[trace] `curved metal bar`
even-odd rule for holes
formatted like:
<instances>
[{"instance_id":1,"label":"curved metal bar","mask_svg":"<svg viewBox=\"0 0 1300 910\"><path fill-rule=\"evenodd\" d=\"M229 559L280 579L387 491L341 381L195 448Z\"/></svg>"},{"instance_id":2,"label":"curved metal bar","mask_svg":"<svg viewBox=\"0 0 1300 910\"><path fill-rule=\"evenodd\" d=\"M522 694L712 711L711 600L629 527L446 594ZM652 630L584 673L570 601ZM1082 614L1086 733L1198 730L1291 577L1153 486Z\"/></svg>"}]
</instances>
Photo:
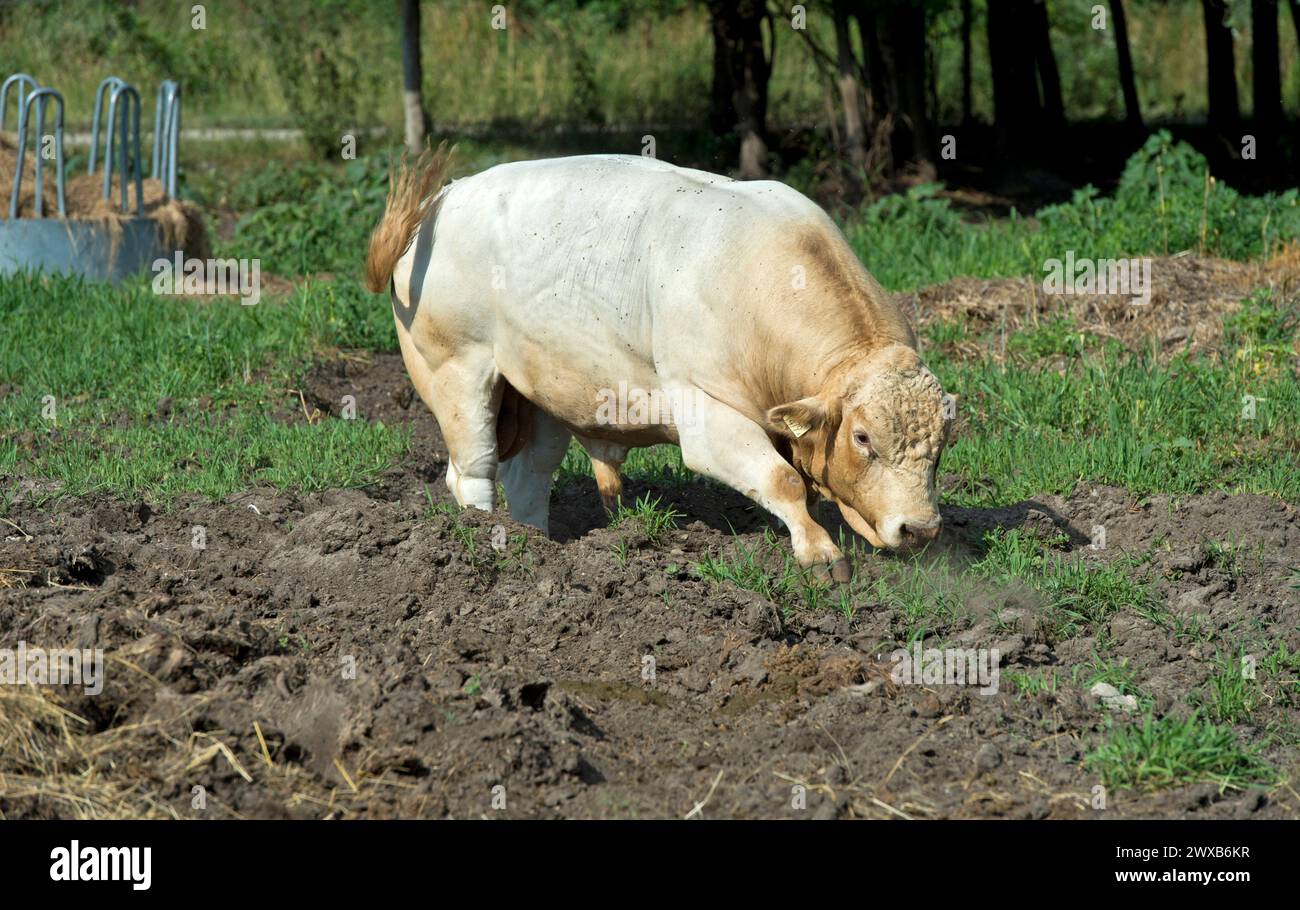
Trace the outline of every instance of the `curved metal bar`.
<instances>
[{"instance_id":1,"label":"curved metal bar","mask_svg":"<svg viewBox=\"0 0 1300 910\"><path fill-rule=\"evenodd\" d=\"M181 87L177 84L173 97L173 113L169 123L166 190L168 197L175 197L177 193L177 178L179 163L179 140L181 129L182 106Z\"/></svg>"},{"instance_id":2,"label":"curved metal bar","mask_svg":"<svg viewBox=\"0 0 1300 910\"><path fill-rule=\"evenodd\" d=\"M164 100L164 88L168 83L164 81L160 86L156 97L153 133L153 141L151 155L151 165L150 176L157 180L159 173L159 161L162 144L162 127Z\"/></svg>"},{"instance_id":3,"label":"curved metal bar","mask_svg":"<svg viewBox=\"0 0 1300 910\"><path fill-rule=\"evenodd\" d=\"M4 127L10 85L17 82L17 89L19 109L19 118L20 124L23 119L25 103L24 90L24 84L32 90L40 87L38 81L28 73L15 73L4 80L0 87L0 131Z\"/></svg>"},{"instance_id":4,"label":"curved metal bar","mask_svg":"<svg viewBox=\"0 0 1300 910\"><path fill-rule=\"evenodd\" d=\"M142 173L143 169L139 135L140 99L138 91L128 84L122 83L114 88L110 96L108 112L108 150L105 157L103 198L108 199L111 194L111 176L115 166L119 163L120 203L122 211L127 211L127 183L133 169L136 188L136 214L143 214ZM118 98L124 98L120 116L118 116ZM120 138L120 152L116 142Z\"/></svg>"},{"instance_id":5,"label":"curved metal bar","mask_svg":"<svg viewBox=\"0 0 1300 910\"><path fill-rule=\"evenodd\" d=\"M163 181L165 194L169 197L175 196L180 116L180 100L181 90L179 84L172 80L165 80L160 84L156 102L151 177Z\"/></svg>"},{"instance_id":6,"label":"curved metal bar","mask_svg":"<svg viewBox=\"0 0 1300 910\"><path fill-rule=\"evenodd\" d=\"M50 99L57 101L57 111L55 121L55 173L59 217L66 218L63 142L64 120L64 102L61 94L53 88L36 88L28 94L20 108L24 118L19 122L18 137L18 150L14 181L8 217L15 220L18 216L18 206L28 138L28 119L25 114L35 105L36 111L37 147L36 151L34 184L35 188L34 213L36 217L44 217L43 206L43 178L44 160L40 146L44 136L46 110Z\"/></svg>"},{"instance_id":7,"label":"curved metal bar","mask_svg":"<svg viewBox=\"0 0 1300 910\"><path fill-rule=\"evenodd\" d=\"M114 76L109 76L102 80L97 89L95 105L93 114L91 144L88 168L87 173L94 173L97 152L99 144L99 136L101 121L101 114L105 90L115 90L119 87L126 84L121 78Z\"/></svg>"},{"instance_id":8,"label":"curved metal bar","mask_svg":"<svg viewBox=\"0 0 1300 910\"><path fill-rule=\"evenodd\" d=\"M102 198L109 199L111 187L111 176L115 163L115 125L117 121L117 87L115 87L109 98L108 115L103 166Z\"/></svg>"},{"instance_id":9,"label":"curved metal bar","mask_svg":"<svg viewBox=\"0 0 1300 910\"><path fill-rule=\"evenodd\" d=\"M160 170L160 157L162 153L164 142L164 107L169 94L169 89L174 83L169 80L164 80L159 86L156 98L153 137L153 144L151 158L151 177L158 179Z\"/></svg>"}]
</instances>

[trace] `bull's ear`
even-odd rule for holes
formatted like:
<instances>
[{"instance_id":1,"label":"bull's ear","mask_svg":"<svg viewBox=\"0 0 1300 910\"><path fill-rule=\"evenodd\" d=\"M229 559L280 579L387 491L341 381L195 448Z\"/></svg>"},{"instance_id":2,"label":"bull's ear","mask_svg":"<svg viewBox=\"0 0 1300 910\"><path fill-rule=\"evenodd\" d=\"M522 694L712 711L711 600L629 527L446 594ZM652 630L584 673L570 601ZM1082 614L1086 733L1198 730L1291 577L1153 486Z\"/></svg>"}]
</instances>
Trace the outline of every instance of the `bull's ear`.
<instances>
[{"instance_id":1,"label":"bull's ear","mask_svg":"<svg viewBox=\"0 0 1300 910\"><path fill-rule=\"evenodd\" d=\"M767 412L767 421L769 430L792 439L797 439L824 426L827 421L827 411L824 402L816 396L802 399L774 407Z\"/></svg>"},{"instance_id":2,"label":"bull's ear","mask_svg":"<svg viewBox=\"0 0 1300 910\"><path fill-rule=\"evenodd\" d=\"M943 407L945 442L945 446L952 444L957 439L958 411L961 396L954 394L944 394Z\"/></svg>"}]
</instances>

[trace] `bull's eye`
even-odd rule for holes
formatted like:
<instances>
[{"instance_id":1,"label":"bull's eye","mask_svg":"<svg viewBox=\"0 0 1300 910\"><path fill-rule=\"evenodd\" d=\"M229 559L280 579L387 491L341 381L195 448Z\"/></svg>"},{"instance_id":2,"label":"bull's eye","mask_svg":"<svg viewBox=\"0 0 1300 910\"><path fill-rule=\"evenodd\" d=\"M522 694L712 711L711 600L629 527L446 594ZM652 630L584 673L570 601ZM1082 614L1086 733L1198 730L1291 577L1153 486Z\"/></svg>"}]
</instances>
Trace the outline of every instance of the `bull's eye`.
<instances>
[{"instance_id":1,"label":"bull's eye","mask_svg":"<svg viewBox=\"0 0 1300 910\"><path fill-rule=\"evenodd\" d=\"M869 454L874 454L868 435L864 432L860 431L856 431L853 435L854 442L865 450Z\"/></svg>"}]
</instances>

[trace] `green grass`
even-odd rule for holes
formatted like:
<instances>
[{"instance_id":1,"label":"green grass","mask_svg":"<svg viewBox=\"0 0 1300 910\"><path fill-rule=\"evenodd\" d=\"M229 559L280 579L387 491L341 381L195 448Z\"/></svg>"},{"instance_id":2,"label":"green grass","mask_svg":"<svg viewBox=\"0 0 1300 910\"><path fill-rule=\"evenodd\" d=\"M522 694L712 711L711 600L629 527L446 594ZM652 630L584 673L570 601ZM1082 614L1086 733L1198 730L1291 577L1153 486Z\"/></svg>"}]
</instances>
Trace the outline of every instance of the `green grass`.
<instances>
[{"instance_id":1,"label":"green grass","mask_svg":"<svg viewBox=\"0 0 1300 910\"><path fill-rule=\"evenodd\" d=\"M789 609L832 606L851 616L856 608L883 609L895 612L901 640L906 643L943 637L970 626L974 602L1011 598L1031 605L1040 630L1054 640L1087 633L1104 637L1104 621L1122 610L1142 611L1153 601L1146 584L1129 575L1144 562L1138 558L1122 557L1103 563L1051 550L1052 542L1018 529L986 533L982 557L961 567L945 556L919 555L891 560L877 577L863 571L867 559L864 550L844 540L840 544L856 569L852 584L825 591L798 567L787 545L769 530L761 543L751 544L736 536L728 553L707 556L695 565L698 576L717 583L727 582L758 593Z\"/></svg>"},{"instance_id":2,"label":"green grass","mask_svg":"<svg viewBox=\"0 0 1300 910\"><path fill-rule=\"evenodd\" d=\"M849 586L827 587L798 565L786 542L767 529L760 542L750 545L736 536L729 552L707 555L691 565L697 576L718 585L729 583L743 589L756 592L779 606L788 615L798 610L816 611L827 608L835 609L850 617L853 611L853 595ZM852 558L857 554L845 553Z\"/></svg>"},{"instance_id":3,"label":"green grass","mask_svg":"<svg viewBox=\"0 0 1300 910\"><path fill-rule=\"evenodd\" d=\"M973 603L1011 598L1029 605L1040 631L1055 640L1083 633L1102 634L1104 621L1122 609L1140 610L1151 601L1145 585L1126 573L1138 564L1138 560L1122 558L1110 563L1092 562L1078 555L1057 553L1051 548L1058 540L1045 540L1033 533L1015 529L989 532L983 539L984 555L967 565L957 567L949 558L920 556L896 561L859 596L868 602L898 612L904 641L911 642L958 631L970 624Z\"/></svg>"},{"instance_id":4,"label":"green grass","mask_svg":"<svg viewBox=\"0 0 1300 910\"><path fill-rule=\"evenodd\" d=\"M328 420L314 426L282 424L258 413L236 412L226 418L215 419L199 414L169 425L165 431L150 426L117 427L75 424L71 437L42 445L36 464L40 473L63 482L62 493L73 497L103 491L126 497L143 496L162 502L191 491L216 499L259 485L307 491L366 485L388 469L409 447L409 434L365 421Z\"/></svg>"},{"instance_id":5,"label":"green grass","mask_svg":"<svg viewBox=\"0 0 1300 910\"><path fill-rule=\"evenodd\" d=\"M967 596L971 591L969 579L954 571L946 560L927 561L920 558L912 558L892 564L883 576L875 579L864 593L867 602L897 612L901 626L903 643L910 644L933 637L941 637L968 624Z\"/></svg>"},{"instance_id":6,"label":"green grass","mask_svg":"<svg viewBox=\"0 0 1300 910\"><path fill-rule=\"evenodd\" d=\"M1242 560L1245 543L1241 541L1222 542L1214 540L1205 540L1202 545L1206 565L1217 568L1225 573L1235 582L1243 573Z\"/></svg>"},{"instance_id":7,"label":"green grass","mask_svg":"<svg viewBox=\"0 0 1300 910\"><path fill-rule=\"evenodd\" d=\"M1128 353L1113 343L1088 351L1076 349L1070 336L1053 324L1013 335L1009 348L1069 354L1064 361L1013 360L1002 365L991 360L959 360L935 346L926 356L945 388L961 392L965 423L957 443L944 455L943 468L973 482L954 491L948 501L972 505L1013 502L1041 492L1070 493L1079 480L1114 484L1138 492L1190 493L1216 489L1273 494L1292 501L1300 499L1300 391L1293 361L1270 353L1250 336L1236 340L1220 353L1181 354L1164 363L1148 352ZM1258 399L1254 419L1243 419L1243 399L1248 394ZM1268 297L1255 297L1246 303L1246 312L1274 306Z\"/></svg>"},{"instance_id":8,"label":"green grass","mask_svg":"<svg viewBox=\"0 0 1300 910\"><path fill-rule=\"evenodd\" d=\"M443 529L461 547L466 561L476 574L488 579L504 571L519 569L528 575L532 574L535 564L526 533L506 534L504 526L478 527L465 523L464 518L467 513L459 508L454 501L435 500L432 490L426 484L424 492L426 503L424 518Z\"/></svg>"},{"instance_id":9,"label":"green grass","mask_svg":"<svg viewBox=\"0 0 1300 910\"><path fill-rule=\"evenodd\" d=\"M1054 669L1040 669L1038 670L1004 670L1001 675L1013 686L1019 694L1028 695L1052 694L1056 693L1060 685L1059 673Z\"/></svg>"},{"instance_id":10,"label":"green grass","mask_svg":"<svg viewBox=\"0 0 1300 910\"><path fill-rule=\"evenodd\" d=\"M1087 693L1095 684L1104 683L1112 686L1122 695L1134 695L1141 710L1150 711L1153 701L1150 695L1136 684L1137 672L1130 666L1127 659L1105 659L1094 653L1089 662L1071 667L1069 673L1070 684ZM1057 668L1044 668L1032 670L1006 670L1003 674L1016 688L1021 695L1055 694L1062 686L1062 672Z\"/></svg>"},{"instance_id":11,"label":"green grass","mask_svg":"<svg viewBox=\"0 0 1300 910\"><path fill-rule=\"evenodd\" d=\"M1264 649L1268 652L1257 662L1257 674L1261 674L1268 685L1270 693L1286 705L1300 704L1300 652L1291 651L1285 642L1271 644Z\"/></svg>"},{"instance_id":12,"label":"green grass","mask_svg":"<svg viewBox=\"0 0 1300 910\"><path fill-rule=\"evenodd\" d=\"M1214 723L1198 714L1182 718L1172 715L1155 718L1150 715L1131 725L1109 720L1110 730L1084 758L1084 768L1098 775L1111 789L1132 789L1144 791L1198 783L1215 783L1222 789L1238 789L1254 784L1267 784L1276 780L1276 772L1257 755L1256 751L1241 744L1231 729Z\"/></svg>"},{"instance_id":13,"label":"green grass","mask_svg":"<svg viewBox=\"0 0 1300 910\"><path fill-rule=\"evenodd\" d=\"M1137 671L1130 666L1127 658L1106 660L1095 653L1089 663L1075 666L1072 670L1072 679L1082 689L1087 692L1097 683L1104 683L1113 687L1122 695L1132 695L1141 709L1150 710L1153 701L1150 695L1137 685Z\"/></svg>"},{"instance_id":14,"label":"green grass","mask_svg":"<svg viewBox=\"0 0 1300 910\"><path fill-rule=\"evenodd\" d=\"M363 420L327 419L308 426L299 416L291 390L317 352L337 347L374 348L391 332L391 315L372 305L373 298L347 283L310 285L289 296L246 308L230 300L198 302L153 296L144 282L116 288L71 279L18 277L0 280L0 381L15 388L0 404L4 441L0 446L0 471L60 480L67 495L102 492L167 500L186 491L217 498L260 484L306 490L367 484L394 463L409 448L409 432Z\"/></svg>"},{"instance_id":15,"label":"green grass","mask_svg":"<svg viewBox=\"0 0 1300 910\"><path fill-rule=\"evenodd\" d=\"M1203 706L1208 717L1217 722L1235 724L1247 722L1262 698L1262 691L1258 679L1249 677L1241 656L1219 655L1216 661L1216 668L1192 702Z\"/></svg>"},{"instance_id":16,"label":"green grass","mask_svg":"<svg viewBox=\"0 0 1300 910\"><path fill-rule=\"evenodd\" d=\"M661 499L657 497L643 496L636 499L632 507L620 502L610 521L610 527L615 529L626 526L630 523L639 526L652 543L658 544L662 542L669 532L677 527L677 519L682 516L671 507L663 505Z\"/></svg>"},{"instance_id":17,"label":"green grass","mask_svg":"<svg viewBox=\"0 0 1300 910\"><path fill-rule=\"evenodd\" d=\"M1066 638L1085 632L1100 633L1102 625L1109 617L1124 609L1141 610L1152 599L1145 584L1132 578L1124 569L1133 569L1141 562L1132 557L1122 557L1107 563L1092 562L1081 556L1053 552L1037 535L1018 529L988 532L984 537L985 555L969 569L976 575L998 585L1023 585L1037 593L1043 600L1037 618L1043 631L1053 638Z\"/></svg>"}]
</instances>

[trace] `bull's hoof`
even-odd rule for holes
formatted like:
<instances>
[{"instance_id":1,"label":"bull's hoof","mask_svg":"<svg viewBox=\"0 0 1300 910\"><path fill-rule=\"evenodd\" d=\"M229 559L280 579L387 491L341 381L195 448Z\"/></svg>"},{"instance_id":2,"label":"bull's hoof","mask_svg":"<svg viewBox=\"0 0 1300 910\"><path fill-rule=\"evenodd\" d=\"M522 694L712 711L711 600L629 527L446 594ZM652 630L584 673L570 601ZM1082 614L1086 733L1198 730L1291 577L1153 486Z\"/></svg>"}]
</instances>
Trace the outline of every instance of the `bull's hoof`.
<instances>
[{"instance_id":1,"label":"bull's hoof","mask_svg":"<svg viewBox=\"0 0 1300 910\"><path fill-rule=\"evenodd\" d=\"M814 581L819 585L828 586L835 584L846 584L851 580L852 574L851 566L847 559L842 558L831 564L817 563L809 566L809 573Z\"/></svg>"},{"instance_id":2,"label":"bull's hoof","mask_svg":"<svg viewBox=\"0 0 1300 910\"><path fill-rule=\"evenodd\" d=\"M852 576L852 566L846 558L841 558L831 565L831 576L836 583L845 584L851 580Z\"/></svg>"}]
</instances>

